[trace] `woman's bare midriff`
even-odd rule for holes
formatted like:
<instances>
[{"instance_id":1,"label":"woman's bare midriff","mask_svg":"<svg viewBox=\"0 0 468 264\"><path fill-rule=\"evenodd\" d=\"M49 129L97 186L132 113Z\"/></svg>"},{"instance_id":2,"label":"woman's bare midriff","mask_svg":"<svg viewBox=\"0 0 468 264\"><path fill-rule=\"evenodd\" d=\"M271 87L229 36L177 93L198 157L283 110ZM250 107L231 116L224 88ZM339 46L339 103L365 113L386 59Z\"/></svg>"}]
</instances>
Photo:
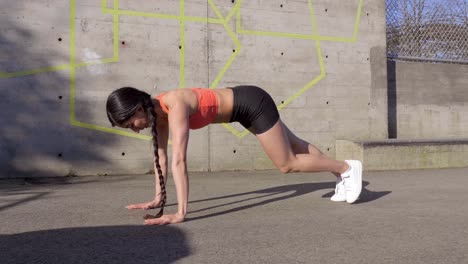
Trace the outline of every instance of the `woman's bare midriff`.
<instances>
[{"instance_id":1,"label":"woman's bare midriff","mask_svg":"<svg viewBox=\"0 0 468 264\"><path fill-rule=\"evenodd\" d=\"M233 108L233 93L231 89L223 88L218 89L213 89L217 96L218 102L218 113L213 123L228 123L230 120ZM198 102L195 93L188 91L190 90L181 89L167 92L167 94L172 93L177 93L177 98L184 101L191 109L190 114L192 114L196 112L198 108ZM161 108L158 103L155 108L155 110L158 115L167 119L168 115ZM169 98L165 98L164 104L169 102Z\"/></svg>"},{"instance_id":2,"label":"woman's bare midriff","mask_svg":"<svg viewBox=\"0 0 468 264\"><path fill-rule=\"evenodd\" d=\"M233 106L233 94L232 89L223 88L221 89L214 89L218 97L218 114L215 120L214 119L214 123L228 123L230 120L232 114Z\"/></svg>"}]
</instances>

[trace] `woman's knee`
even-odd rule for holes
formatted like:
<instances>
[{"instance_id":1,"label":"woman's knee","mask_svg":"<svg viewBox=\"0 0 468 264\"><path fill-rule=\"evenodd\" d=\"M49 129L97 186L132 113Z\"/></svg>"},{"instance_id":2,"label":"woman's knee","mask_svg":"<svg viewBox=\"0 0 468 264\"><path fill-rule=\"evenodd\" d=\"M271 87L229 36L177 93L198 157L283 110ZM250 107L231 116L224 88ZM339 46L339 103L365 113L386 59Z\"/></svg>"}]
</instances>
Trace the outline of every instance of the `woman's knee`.
<instances>
[{"instance_id":1,"label":"woman's knee","mask_svg":"<svg viewBox=\"0 0 468 264\"><path fill-rule=\"evenodd\" d=\"M279 170L283 173L285 174L293 172L291 168L289 167L280 167Z\"/></svg>"},{"instance_id":2,"label":"woman's knee","mask_svg":"<svg viewBox=\"0 0 468 264\"><path fill-rule=\"evenodd\" d=\"M294 162L290 161L287 161L281 164L277 164L277 168L283 173L285 174L287 173L291 173L297 171L294 166Z\"/></svg>"}]
</instances>

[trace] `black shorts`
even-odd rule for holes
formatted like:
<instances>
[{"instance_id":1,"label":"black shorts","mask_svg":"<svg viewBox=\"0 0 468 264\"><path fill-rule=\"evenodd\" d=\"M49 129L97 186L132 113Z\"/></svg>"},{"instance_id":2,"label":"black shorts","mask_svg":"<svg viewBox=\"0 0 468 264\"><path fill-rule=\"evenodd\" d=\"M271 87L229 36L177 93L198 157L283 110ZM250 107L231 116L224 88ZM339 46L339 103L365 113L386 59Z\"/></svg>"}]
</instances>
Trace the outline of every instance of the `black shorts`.
<instances>
[{"instance_id":1,"label":"black shorts","mask_svg":"<svg viewBox=\"0 0 468 264\"><path fill-rule=\"evenodd\" d=\"M267 92L260 88L255 86L238 86L233 88L234 102L233 110L230 122L238 122L248 129L252 128L255 134L261 134L269 130L279 119L279 113L275 104L271 96Z\"/></svg>"}]
</instances>

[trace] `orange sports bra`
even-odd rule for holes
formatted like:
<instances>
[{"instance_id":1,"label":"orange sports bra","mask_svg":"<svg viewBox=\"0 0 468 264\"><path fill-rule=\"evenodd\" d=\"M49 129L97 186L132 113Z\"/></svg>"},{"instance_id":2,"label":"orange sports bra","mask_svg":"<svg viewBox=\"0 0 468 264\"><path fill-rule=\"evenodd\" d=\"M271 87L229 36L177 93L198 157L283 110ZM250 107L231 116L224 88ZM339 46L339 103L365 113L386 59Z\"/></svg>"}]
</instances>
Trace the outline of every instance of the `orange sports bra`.
<instances>
[{"instance_id":1,"label":"orange sports bra","mask_svg":"<svg viewBox=\"0 0 468 264\"><path fill-rule=\"evenodd\" d=\"M216 118L218 112L218 108L219 104L216 93L211 89L193 88L189 88L196 94L198 101L198 111L190 115L189 120L189 125L190 129L198 129L208 125ZM161 107L166 114L170 111L162 101L163 96L167 93L162 93L156 97L159 101Z\"/></svg>"}]
</instances>

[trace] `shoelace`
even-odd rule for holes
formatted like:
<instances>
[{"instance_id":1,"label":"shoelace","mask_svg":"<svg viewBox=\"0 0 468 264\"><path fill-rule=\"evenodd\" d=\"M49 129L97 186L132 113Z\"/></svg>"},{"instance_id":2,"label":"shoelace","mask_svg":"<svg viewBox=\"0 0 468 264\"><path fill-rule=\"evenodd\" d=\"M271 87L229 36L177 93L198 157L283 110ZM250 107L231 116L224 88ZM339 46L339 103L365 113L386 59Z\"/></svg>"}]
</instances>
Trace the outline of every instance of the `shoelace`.
<instances>
[{"instance_id":1,"label":"shoelace","mask_svg":"<svg viewBox=\"0 0 468 264\"><path fill-rule=\"evenodd\" d=\"M349 181L351 181L350 177L351 179L351 177L348 176L348 177L343 178L343 182L344 188L346 191L352 191L352 189L353 183Z\"/></svg>"},{"instance_id":2,"label":"shoelace","mask_svg":"<svg viewBox=\"0 0 468 264\"><path fill-rule=\"evenodd\" d=\"M342 179L341 181L336 184L335 190L335 194L340 195L342 194L342 191L345 191L344 180Z\"/></svg>"}]
</instances>

